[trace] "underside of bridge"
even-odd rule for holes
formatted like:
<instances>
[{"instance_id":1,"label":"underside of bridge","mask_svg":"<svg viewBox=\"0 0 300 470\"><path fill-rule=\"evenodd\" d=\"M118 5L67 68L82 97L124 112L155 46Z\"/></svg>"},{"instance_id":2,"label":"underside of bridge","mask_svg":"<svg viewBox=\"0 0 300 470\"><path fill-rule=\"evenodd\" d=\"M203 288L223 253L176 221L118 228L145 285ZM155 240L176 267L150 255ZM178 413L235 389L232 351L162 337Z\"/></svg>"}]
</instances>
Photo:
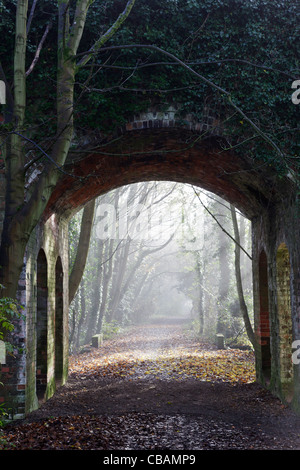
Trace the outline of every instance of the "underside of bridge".
<instances>
[{"instance_id":1,"label":"underside of bridge","mask_svg":"<svg viewBox=\"0 0 300 470\"><path fill-rule=\"evenodd\" d=\"M27 249L23 275L20 281L20 299L25 306L26 314L26 351L18 359L15 382L26 413L38 407L39 398L47 399L53 394L58 384L66 382L68 373L68 223L71 217L89 201L117 187L143 181L174 181L195 185L218 195L238 208L252 223L254 311L256 340L256 360L257 380L284 401L288 401L295 409L299 408L300 393L299 366L292 362L293 341L300 339L299 323L300 315L300 257L299 244L300 230L298 220L296 191L290 178L278 178L272 167L229 149L225 139L217 136L205 137L195 129L168 124L155 125L147 120L139 126L130 125L108 140L77 147L70 152L67 163L62 170L60 180L52 195L43 217L30 239Z\"/></svg>"},{"instance_id":2,"label":"underside of bridge","mask_svg":"<svg viewBox=\"0 0 300 470\"><path fill-rule=\"evenodd\" d=\"M153 180L160 181L165 180L193 184L216 194L235 205L244 215L251 219L282 199L284 190L288 191L284 184L278 185L275 172L260 162L256 162L246 156L237 156L231 149L225 150L228 145L221 137L200 138L199 132L175 127L147 128L128 131L92 150L83 148L70 153L63 175L52 196L45 213L45 219L52 213L68 217L90 200L117 187L137 182Z\"/></svg>"}]
</instances>

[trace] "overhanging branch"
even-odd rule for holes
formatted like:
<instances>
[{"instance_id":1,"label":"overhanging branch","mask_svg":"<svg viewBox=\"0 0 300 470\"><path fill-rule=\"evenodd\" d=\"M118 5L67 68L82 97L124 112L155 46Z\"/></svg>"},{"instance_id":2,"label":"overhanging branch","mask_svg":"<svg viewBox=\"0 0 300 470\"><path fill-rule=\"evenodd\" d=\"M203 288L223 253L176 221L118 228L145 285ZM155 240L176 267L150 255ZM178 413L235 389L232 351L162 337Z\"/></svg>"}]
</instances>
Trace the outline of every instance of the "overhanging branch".
<instances>
[{"instance_id":1,"label":"overhanging branch","mask_svg":"<svg viewBox=\"0 0 300 470\"><path fill-rule=\"evenodd\" d=\"M194 187L193 188L193 189L199 201L204 208L210 215L215 221L224 233L241 249L247 256L251 261L252 259L252 258L249 254L240 244L234 237L232 237L230 233L225 230L218 220L212 213L208 208L203 202L199 196L199 195Z\"/></svg>"},{"instance_id":2,"label":"overhanging branch","mask_svg":"<svg viewBox=\"0 0 300 470\"><path fill-rule=\"evenodd\" d=\"M153 45L142 44L124 45L119 45L107 47L101 47L100 43L98 48L93 48L89 52L89 56L84 56L77 65L80 66L84 65L90 58L93 54L106 51L135 48L150 49L158 52L170 58L175 62L181 65L185 69L207 84L212 88L218 91L221 95L225 97L229 103L243 118L255 131L259 135L269 144L283 160L285 156L280 149L272 139L266 134L246 115L240 107L236 105L232 99L231 94L226 90L205 77L197 72L186 63L177 57L173 54L160 48L160 47ZM81 56L79 54L77 57Z\"/></svg>"}]
</instances>

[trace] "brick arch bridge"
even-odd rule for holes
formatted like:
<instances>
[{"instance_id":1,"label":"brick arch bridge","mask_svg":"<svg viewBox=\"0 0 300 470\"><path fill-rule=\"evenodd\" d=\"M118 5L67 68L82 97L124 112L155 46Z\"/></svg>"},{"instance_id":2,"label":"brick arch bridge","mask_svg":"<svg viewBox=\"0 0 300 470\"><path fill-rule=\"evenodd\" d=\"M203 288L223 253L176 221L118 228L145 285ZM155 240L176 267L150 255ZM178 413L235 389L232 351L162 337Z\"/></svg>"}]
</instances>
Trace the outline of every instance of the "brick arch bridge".
<instances>
[{"instance_id":1,"label":"brick arch bridge","mask_svg":"<svg viewBox=\"0 0 300 470\"><path fill-rule=\"evenodd\" d=\"M254 314L257 343L256 358L257 380L294 408L299 409L300 393L300 381L298 361L293 349L293 341L300 339L299 323L300 315L300 230L297 218L297 201L292 179L278 180L272 169L250 159L247 155L239 156L232 150L226 150L227 144L216 126L208 130L208 125L186 122L182 125L175 121L172 113L158 114L148 113L131 121L108 141L80 143L70 153L59 182L40 222L32 235L27 247L24 268L20 281L19 298L25 306L27 324L21 324L16 330L20 343L26 341L26 352L15 358L14 375L9 363L2 366L2 372L7 371L14 380L13 391L17 396L18 412L29 412L38 407L39 400L51 397L57 386L67 380L68 358L68 220L90 200L117 187L137 182L155 180L169 180L192 184L217 194L237 207L252 223Z\"/></svg>"}]
</instances>

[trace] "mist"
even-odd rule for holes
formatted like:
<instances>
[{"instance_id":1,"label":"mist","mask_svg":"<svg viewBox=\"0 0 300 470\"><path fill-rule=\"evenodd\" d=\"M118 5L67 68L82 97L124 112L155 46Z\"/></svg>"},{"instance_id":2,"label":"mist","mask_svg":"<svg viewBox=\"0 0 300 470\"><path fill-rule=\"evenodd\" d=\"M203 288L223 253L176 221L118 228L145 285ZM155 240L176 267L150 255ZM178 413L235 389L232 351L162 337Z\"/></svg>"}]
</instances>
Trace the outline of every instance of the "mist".
<instances>
[{"instance_id":1,"label":"mist","mask_svg":"<svg viewBox=\"0 0 300 470\"><path fill-rule=\"evenodd\" d=\"M198 337L213 339L217 333L223 334L228 345L249 343L240 309L235 270L235 244L232 216L229 203L214 195L187 184L154 181L121 187L102 196L96 200L93 224L88 254L83 277L69 311L70 333L70 351L74 352L90 343L93 335L102 333L104 338L133 326L178 321ZM249 221L235 209L240 239L240 265L243 287L243 293L251 323L253 320L251 260L247 254L251 254L251 226ZM77 252L82 216L82 210L71 220L69 228L70 236L69 253L71 269Z\"/></svg>"}]
</instances>

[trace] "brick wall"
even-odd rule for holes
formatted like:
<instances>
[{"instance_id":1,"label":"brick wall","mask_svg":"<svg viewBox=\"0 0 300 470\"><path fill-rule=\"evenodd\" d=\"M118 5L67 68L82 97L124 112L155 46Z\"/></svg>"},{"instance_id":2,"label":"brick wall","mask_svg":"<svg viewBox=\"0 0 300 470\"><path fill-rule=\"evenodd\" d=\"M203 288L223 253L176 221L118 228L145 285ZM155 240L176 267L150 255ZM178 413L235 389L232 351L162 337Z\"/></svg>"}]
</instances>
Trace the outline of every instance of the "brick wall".
<instances>
[{"instance_id":1,"label":"brick wall","mask_svg":"<svg viewBox=\"0 0 300 470\"><path fill-rule=\"evenodd\" d=\"M6 385L4 395L0 396L0 400L10 406L14 399L15 414L21 415L29 412L39 407L39 402L52 396L57 386L66 382L68 370L68 282L68 226L67 222L58 223L54 215L43 225L37 226L30 238L26 251L26 265L22 274L19 292L19 298L25 306L24 313L26 321L20 323L13 333L14 343L18 338L24 347L23 352L10 359L2 368L1 373ZM58 257L61 261L62 285L62 295L60 299L60 309L62 316L61 321L57 326L63 329L63 342L60 346L59 380L56 380L55 361L55 352L56 346L55 339L57 332L55 327L57 294L56 293L56 282L57 278L56 267ZM42 382L42 376L36 375L41 364L37 363L38 320L37 316L41 307L46 307L47 311L43 321L47 322L43 325L47 333L47 343L43 345L45 354L45 370L40 372L44 375L44 387L40 388L42 395L37 393L37 385ZM37 260L40 252L45 254L47 289L43 290L47 298L47 302L42 306L37 303L38 283ZM40 285L40 299L41 291L44 287Z\"/></svg>"},{"instance_id":2,"label":"brick wall","mask_svg":"<svg viewBox=\"0 0 300 470\"><path fill-rule=\"evenodd\" d=\"M0 372L1 382L5 385L0 387L0 402L5 404L5 406L9 411L10 417L16 417L23 416L25 409L26 368L26 355L25 351L26 347L26 323L23 318L14 321L14 332L8 336L8 340L13 346L13 351L6 354L6 363L1 365L0 366ZM25 306L26 302L26 268L24 263L22 272L20 278L17 299L18 303L22 306ZM23 316L25 312L20 308L20 312Z\"/></svg>"},{"instance_id":3,"label":"brick wall","mask_svg":"<svg viewBox=\"0 0 300 470\"><path fill-rule=\"evenodd\" d=\"M281 369L280 371L282 384L290 383L293 379L293 371L291 358L292 352L292 328L291 305L291 285L290 262L288 249L285 243L281 243L278 248L276 256L276 272L277 294L277 309L279 324L279 335L280 359Z\"/></svg>"},{"instance_id":4,"label":"brick wall","mask_svg":"<svg viewBox=\"0 0 300 470\"><path fill-rule=\"evenodd\" d=\"M123 132L140 129L164 128L177 127L185 128L194 131L207 133L211 135L216 135L221 136L224 131L220 121L209 107L205 108L202 118L203 118L202 122L198 122L194 120L192 115L188 114L181 117L178 116L178 111L174 106L170 106L164 111L157 109L150 109L149 111L133 116L132 120L125 124L122 130Z\"/></svg>"},{"instance_id":5,"label":"brick wall","mask_svg":"<svg viewBox=\"0 0 300 470\"><path fill-rule=\"evenodd\" d=\"M300 264L300 250L299 245L300 233L298 209L296 200L291 193L291 198L284 199L278 204L273 206L252 221L253 231L253 277L255 324L258 342L258 348L256 356L258 380L269 387L272 392L283 400L290 403L295 409L300 411L300 382L299 365L292 364L292 342L300 338L299 324L300 316L300 293L299 286ZM270 336L269 357L271 365L268 376L264 374L266 366L264 355L268 330ZM264 251L266 259L262 262L261 255ZM269 322L265 322L268 316Z\"/></svg>"}]
</instances>

